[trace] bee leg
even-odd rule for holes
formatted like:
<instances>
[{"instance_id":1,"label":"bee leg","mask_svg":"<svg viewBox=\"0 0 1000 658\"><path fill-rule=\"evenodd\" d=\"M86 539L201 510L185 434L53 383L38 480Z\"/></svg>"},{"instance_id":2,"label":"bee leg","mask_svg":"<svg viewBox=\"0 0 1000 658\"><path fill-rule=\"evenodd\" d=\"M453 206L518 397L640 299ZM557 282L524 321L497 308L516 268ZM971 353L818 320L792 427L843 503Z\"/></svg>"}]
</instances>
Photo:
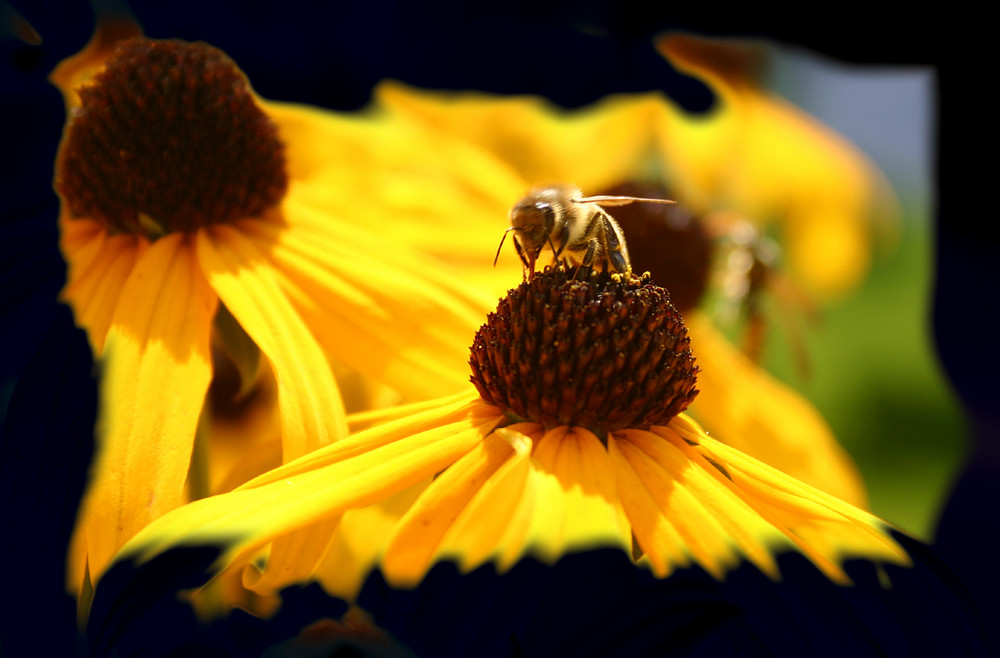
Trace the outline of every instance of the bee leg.
<instances>
[{"instance_id":1,"label":"bee leg","mask_svg":"<svg viewBox=\"0 0 1000 658\"><path fill-rule=\"evenodd\" d=\"M593 263L595 259L598 247L598 242L595 240L591 240L588 244L587 249L582 259L581 264L577 269L573 279L576 280L585 268L588 272L592 270Z\"/></svg>"},{"instance_id":2,"label":"bee leg","mask_svg":"<svg viewBox=\"0 0 1000 658\"><path fill-rule=\"evenodd\" d=\"M614 271L620 273L624 273L628 271L629 267L620 251L609 251L608 256L609 263Z\"/></svg>"},{"instance_id":3,"label":"bee leg","mask_svg":"<svg viewBox=\"0 0 1000 658\"><path fill-rule=\"evenodd\" d=\"M553 262L554 266L566 269L570 266L567 260L559 258L565 246L563 242L557 249L550 236L548 239L548 243L553 253Z\"/></svg>"},{"instance_id":4,"label":"bee leg","mask_svg":"<svg viewBox=\"0 0 1000 658\"><path fill-rule=\"evenodd\" d=\"M561 244L559 248L557 249L552 240L550 235L548 239L548 243L553 252L553 256L554 260L558 260L561 253L565 247L565 243Z\"/></svg>"},{"instance_id":5,"label":"bee leg","mask_svg":"<svg viewBox=\"0 0 1000 658\"><path fill-rule=\"evenodd\" d=\"M611 269L618 273L626 273L630 271L630 264L626 248L624 242L624 238L620 233L620 227L608 217L605 218L604 245L607 261Z\"/></svg>"}]
</instances>

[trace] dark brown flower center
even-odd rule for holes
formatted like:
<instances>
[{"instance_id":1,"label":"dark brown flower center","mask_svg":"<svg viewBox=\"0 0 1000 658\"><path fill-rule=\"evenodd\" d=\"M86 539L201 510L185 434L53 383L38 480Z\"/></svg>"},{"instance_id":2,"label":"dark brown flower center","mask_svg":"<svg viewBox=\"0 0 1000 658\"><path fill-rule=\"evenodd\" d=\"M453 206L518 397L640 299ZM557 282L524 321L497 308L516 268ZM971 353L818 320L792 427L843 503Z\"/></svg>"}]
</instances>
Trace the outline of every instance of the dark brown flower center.
<instances>
[{"instance_id":1,"label":"dark brown flower center","mask_svg":"<svg viewBox=\"0 0 1000 658\"><path fill-rule=\"evenodd\" d=\"M622 228L627 243L633 270L638 273L649 272L655 284L668 288L673 305L683 313L697 306L707 287L713 256L713 239L705 225L681 203L671 205L647 203L634 203L630 205L613 208L611 212ZM600 192L600 194L646 198L674 198L660 184L628 182Z\"/></svg>"},{"instance_id":2,"label":"dark brown flower center","mask_svg":"<svg viewBox=\"0 0 1000 658\"><path fill-rule=\"evenodd\" d=\"M112 232L142 233L154 238L163 233L192 230L206 225L259 215L280 201L288 187L283 148L275 126L254 101L246 79L224 52L205 44L137 38L120 43L102 71L79 91L82 104L72 115L57 162L56 186L74 216L99 220Z\"/></svg>"},{"instance_id":3,"label":"dark brown flower center","mask_svg":"<svg viewBox=\"0 0 1000 658\"><path fill-rule=\"evenodd\" d=\"M565 270L549 268L508 293L477 333L471 349L472 380L483 399L515 417L541 423L547 427L576 424L601 434L621 428L664 424L687 407L696 395L695 376L697 371L684 324L666 289L651 284L648 275L642 278L592 272L582 280L574 280Z\"/></svg>"}]
</instances>

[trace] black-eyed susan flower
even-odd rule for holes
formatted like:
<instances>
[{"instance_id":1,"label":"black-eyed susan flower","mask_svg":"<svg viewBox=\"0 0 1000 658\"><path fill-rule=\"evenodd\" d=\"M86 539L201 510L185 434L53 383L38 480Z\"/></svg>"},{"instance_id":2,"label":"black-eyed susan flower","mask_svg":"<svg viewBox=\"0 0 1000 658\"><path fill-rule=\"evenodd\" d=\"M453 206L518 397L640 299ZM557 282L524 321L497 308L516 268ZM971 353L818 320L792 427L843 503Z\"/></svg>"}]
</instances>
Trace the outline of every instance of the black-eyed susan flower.
<instances>
[{"instance_id":1,"label":"black-eyed susan flower","mask_svg":"<svg viewBox=\"0 0 1000 658\"><path fill-rule=\"evenodd\" d=\"M685 201L688 178L672 172L691 166L690 178L710 169L714 180L724 178L726 160L691 159L690 164L663 146L665 130L683 144L728 136L729 117L738 110L729 103L708 117L690 114L658 93L616 96L578 110L563 110L538 97L500 97L477 93L427 92L387 81L376 89L376 107L402 124L420 127L414 133L432 154L413 179L410 166L387 157L382 149L367 151L366 167L390 173L437 193L399 197L389 203L375 196L367 211L404 238L461 270L466 278L500 294L522 269L513 248L502 251L495 269L490 268L506 217L512 204L532 186L560 181L577 183L587 194L622 193L624 183L653 180L662 189L665 172L678 181L670 197ZM807 400L757 366L726 339L711 315L698 307L708 279L714 246L702 223L700 207L725 208L729 198L720 194L715 206L707 206L697 189L689 203L667 206L640 204L614 209L633 251L646 253L634 262L636 271L654 270L654 280L672 291L685 318L703 337L694 348L701 359L714 363L701 382L701 394L690 413L713 435L792 475L861 507L868 503L858 470L837 442L830 428ZM790 198L808 194L806 189L836 187L844 180L863 180L873 169L858 153L820 127L798 130L811 122L792 109L797 148L810 159L828 158L833 164L787 192ZM761 171L757 174L774 178L767 189L778 195L791 163ZM864 228L869 207L855 203L850 225ZM780 123L774 124L768 138L780 139ZM642 224L658 227L653 233L641 233ZM834 192L820 197L838 199Z\"/></svg>"},{"instance_id":2,"label":"black-eyed susan flower","mask_svg":"<svg viewBox=\"0 0 1000 658\"><path fill-rule=\"evenodd\" d=\"M745 562L774 578L781 577L776 555L788 551L801 553L834 582L850 582L843 563L853 557L906 565L910 559L889 533L888 524L851 505L800 482L712 438L682 412L696 395L696 368L685 326L665 290L644 279L603 274L577 279L560 269L549 269L510 292L478 332L472 344L470 362L475 390L364 430L264 474L230 492L189 503L146 526L123 550L120 557L145 559L176 546L222 545L215 571L244 567L243 582L259 594L272 594L293 583L317 579L333 594L351 600L363 575L344 575L355 566L378 567L393 586L415 586L438 561L454 562L464 572L489 563L503 572L528 556L550 564L563 555L596 548L616 549L663 578L682 567L698 566L718 579ZM345 559L351 543L366 544L368 561ZM304 529L325 528L325 539L290 541ZM350 522L357 512L384 519L374 526Z\"/></svg>"},{"instance_id":3,"label":"black-eyed susan flower","mask_svg":"<svg viewBox=\"0 0 1000 658\"><path fill-rule=\"evenodd\" d=\"M63 293L101 362L102 407L98 453L71 552L70 585L75 590L98 578L117 549L142 526L189 499L212 491L210 480L231 486L278 463L292 460L346 435L343 403L331 366L389 387L399 398L421 399L462 387L463 345L477 324L482 300L474 290L440 274L432 262L328 205L329 198L358 198L352 180L332 179L320 170L323 162L349 157L342 146L327 140L330 125L348 124L360 131L376 132L372 121L339 119L304 107L268 103L256 97L242 74L224 53L206 44L129 38L110 49L108 33L100 30L86 50L62 64L52 77L65 93L70 114L57 160L55 187L61 198L61 248L69 269ZM269 433L274 460L232 458L241 475L221 479L192 466L192 451L208 449L213 418L204 405L214 376L224 362L237 366L236 397L244 397L261 381L277 417L256 425Z\"/></svg>"}]
</instances>

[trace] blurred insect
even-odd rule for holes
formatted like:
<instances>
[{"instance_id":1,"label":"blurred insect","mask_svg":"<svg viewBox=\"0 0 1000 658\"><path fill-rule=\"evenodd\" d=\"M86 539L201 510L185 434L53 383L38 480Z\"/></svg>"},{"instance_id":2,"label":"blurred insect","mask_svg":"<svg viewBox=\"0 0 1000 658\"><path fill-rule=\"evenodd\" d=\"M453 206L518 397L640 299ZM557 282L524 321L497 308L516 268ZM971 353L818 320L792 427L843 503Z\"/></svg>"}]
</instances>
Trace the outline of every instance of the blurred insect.
<instances>
[{"instance_id":1,"label":"blurred insect","mask_svg":"<svg viewBox=\"0 0 1000 658\"><path fill-rule=\"evenodd\" d=\"M782 270L780 263L781 248L746 219L723 213L717 213L703 219L719 241L724 258L722 264L718 318L724 324L731 324L739 317L743 318L742 350L755 364L760 362L768 331L768 321L764 306L764 294L769 291L784 320L788 342L796 368L803 377L808 376L809 363L802 333L792 309L799 309L812 324L818 322L818 312L811 300L792 281Z\"/></svg>"},{"instance_id":2,"label":"blurred insect","mask_svg":"<svg viewBox=\"0 0 1000 658\"><path fill-rule=\"evenodd\" d=\"M515 248L524 268L524 279L532 279L537 259L547 244L551 248L554 260L567 266L578 265L589 268L599 264L605 270L624 273L632 270L621 227L601 206L623 206L634 202L675 203L671 200L616 196L602 196L584 197L580 188L560 184L534 188L510 210L510 227L505 231L494 261L495 266L507 234L513 230Z\"/></svg>"}]
</instances>

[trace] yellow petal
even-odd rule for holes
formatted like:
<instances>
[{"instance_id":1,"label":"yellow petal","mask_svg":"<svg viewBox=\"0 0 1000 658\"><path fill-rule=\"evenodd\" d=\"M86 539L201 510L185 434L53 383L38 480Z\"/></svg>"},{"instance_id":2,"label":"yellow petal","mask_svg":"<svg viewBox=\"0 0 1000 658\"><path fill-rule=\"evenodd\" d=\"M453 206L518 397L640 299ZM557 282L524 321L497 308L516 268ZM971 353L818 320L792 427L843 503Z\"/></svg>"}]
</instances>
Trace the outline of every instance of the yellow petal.
<instances>
[{"instance_id":1,"label":"yellow petal","mask_svg":"<svg viewBox=\"0 0 1000 658\"><path fill-rule=\"evenodd\" d=\"M441 399L433 399L413 403L396 405L392 407L374 409L353 413L348 416L348 422L352 433L380 424L414 415L440 407L442 403ZM467 398L467 393L459 394L455 398Z\"/></svg>"},{"instance_id":2,"label":"yellow petal","mask_svg":"<svg viewBox=\"0 0 1000 658\"><path fill-rule=\"evenodd\" d=\"M261 573L255 570L244 576L244 585L259 594L272 594L289 585L309 580L322 563L329 562L331 552L342 552L348 549L353 561L337 564L339 592L349 594L359 585L384 543L386 534L374 535L375 527L357 529L354 537L343 537L366 519L370 521L384 521L383 516L400 503L400 498L412 500L417 492L404 493L405 489L362 510L350 510L347 527L343 527L343 519L335 516L326 518L274 539L268 557L268 567ZM422 419L418 416L402 424L411 432L416 432L429 417L440 419L442 406ZM299 470L312 467L326 459L323 455L312 453L295 466ZM449 406L454 409L469 409L467 393ZM381 433L373 432L369 440L356 446L355 450L370 448ZM272 472L247 485L254 486L278 475ZM427 427L429 432L453 432L455 428L441 428ZM291 469L282 469L281 473L286 476ZM494 414L488 414L489 422L493 422Z\"/></svg>"},{"instance_id":3,"label":"yellow petal","mask_svg":"<svg viewBox=\"0 0 1000 658\"><path fill-rule=\"evenodd\" d=\"M552 559L568 552L603 546L616 546L627 551L631 551L631 527L619 502L613 468L607 449L593 433L578 427L559 427L549 431L536 443L533 454L537 472L551 475L558 486L552 499L553 513L549 522L535 526L539 542L546 542L549 547L541 553Z\"/></svg>"},{"instance_id":4,"label":"yellow petal","mask_svg":"<svg viewBox=\"0 0 1000 658\"><path fill-rule=\"evenodd\" d=\"M409 399L434 397L466 389L468 349L487 304L485 297L439 272L440 266L357 226L335 221L314 208L286 198L284 210L290 224L287 230L266 222L246 222L242 225L261 243L267 243L280 284L327 353L352 368L389 385Z\"/></svg>"},{"instance_id":5,"label":"yellow petal","mask_svg":"<svg viewBox=\"0 0 1000 658\"><path fill-rule=\"evenodd\" d=\"M376 90L376 101L394 111L418 118L435 130L457 136L492 153L515 169L530 186L563 181L573 183L592 193L628 179L638 170L648 152L651 127L659 97L655 94L610 97L583 109L570 111L559 108L542 98L533 96L496 96L483 93L429 92L405 87L397 82L384 82Z\"/></svg>"},{"instance_id":6,"label":"yellow petal","mask_svg":"<svg viewBox=\"0 0 1000 658\"><path fill-rule=\"evenodd\" d=\"M396 526L421 492L429 486L430 482L428 478L374 505L346 512L341 518L341 522L320 563L317 567L314 576L330 594L346 600L354 599L368 575L375 566Z\"/></svg>"},{"instance_id":7,"label":"yellow petal","mask_svg":"<svg viewBox=\"0 0 1000 658\"><path fill-rule=\"evenodd\" d=\"M184 488L197 422L211 375L209 335L217 298L200 272L192 250L180 235L166 237L151 246L136 264L123 289L114 313L102 360L101 409L95 465L77 532L85 533L91 577L98 578L116 550L145 525L184 502Z\"/></svg>"},{"instance_id":8,"label":"yellow petal","mask_svg":"<svg viewBox=\"0 0 1000 658\"><path fill-rule=\"evenodd\" d=\"M609 451L615 466L622 503L631 521L639 545L649 558L656 574L666 576L677 566L688 566L693 559L714 576L720 579L745 556L767 573L774 575L777 571L771 550L782 542L781 532L772 527L735 495L717 482L711 473L687 457L673 445L648 432L624 430L609 438Z\"/></svg>"},{"instance_id":9,"label":"yellow petal","mask_svg":"<svg viewBox=\"0 0 1000 658\"><path fill-rule=\"evenodd\" d=\"M338 115L300 106L268 102L263 105L278 125L287 144L289 171L292 182L288 197L321 210L342 222L350 244L356 243L349 233L354 227L377 232L379 237L402 242L449 261L471 260L481 264L491 257L505 224L507 211L529 185L511 167L484 150L457 137L432 129L408 117L377 110L358 115ZM483 232L483 228L496 224L497 232ZM519 276L519 268L510 271Z\"/></svg>"},{"instance_id":10,"label":"yellow petal","mask_svg":"<svg viewBox=\"0 0 1000 658\"><path fill-rule=\"evenodd\" d=\"M390 581L402 585L412 585L419 581L430 567L449 529L486 481L517 453L512 444L499 435L490 435L435 479L403 517L389 541L382 561L383 572Z\"/></svg>"},{"instance_id":11,"label":"yellow petal","mask_svg":"<svg viewBox=\"0 0 1000 658\"><path fill-rule=\"evenodd\" d=\"M501 419L494 409L470 397L425 414L414 425L405 420L381 425L316 450L255 479L234 491L196 501L174 510L140 532L120 553L121 558L138 557L143 560L174 547L188 545L221 544L226 548L214 567L220 570L240 563L268 542L323 522L331 522L349 509L375 504L441 471L482 440ZM294 569L305 571L307 565L298 565ZM281 563L269 565L281 569Z\"/></svg>"},{"instance_id":12,"label":"yellow petal","mask_svg":"<svg viewBox=\"0 0 1000 658\"><path fill-rule=\"evenodd\" d=\"M537 477L530 464L530 444L517 437L510 445L514 448L513 452L481 485L448 528L442 540L436 558L455 561L462 571L469 571L489 560L495 559L500 570L508 569L524 553L536 514L544 510L546 483ZM509 441L503 434L493 434L488 441Z\"/></svg>"},{"instance_id":13,"label":"yellow petal","mask_svg":"<svg viewBox=\"0 0 1000 658\"><path fill-rule=\"evenodd\" d=\"M474 426L496 424L502 417L496 408L481 401L475 392L467 392L438 400L436 405L428 410L376 426L368 430L351 435L351 441L335 450L329 448L313 451L292 462L284 464L263 474L244 484L241 488L251 488L282 481L291 476L324 467L348 458L365 454L399 438L419 433L425 433L424 439L429 440L440 435L445 436L470 424Z\"/></svg>"},{"instance_id":14,"label":"yellow petal","mask_svg":"<svg viewBox=\"0 0 1000 658\"><path fill-rule=\"evenodd\" d=\"M668 441L725 487L735 494L758 515L778 530L833 580L842 583L851 582L842 567L844 560L858 558L909 565L910 561L906 553L887 532L890 526L876 517L847 503L813 488L708 436L682 415L672 421L670 427L653 427L652 432Z\"/></svg>"},{"instance_id":15,"label":"yellow petal","mask_svg":"<svg viewBox=\"0 0 1000 658\"><path fill-rule=\"evenodd\" d=\"M834 437L832 431L813 406L800 395L768 374L727 341L704 314L695 311L685 316L685 322L692 337L692 349L701 371L697 374L699 394L689 411L718 439L792 476L855 505L863 507L868 502L859 470Z\"/></svg>"},{"instance_id":16,"label":"yellow petal","mask_svg":"<svg viewBox=\"0 0 1000 658\"><path fill-rule=\"evenodd\" d=\"M259 245L250 235L232 226L219 224L198 232L197 252L200 263L213 288L241 326L267 356L277 380L284 460L288 461L346 435L346 421L342 403L326 359L309 330L278 285L265 245Z\"/></svg>"},{"instance_id":17,"label":"yellow petal","mask_svg":"<svg viewBox=\"0 0 1000 658\"><path fill-rule=\"evenodd\" d=\"M527 555L552 563L567 553L607 546L631 550L631 532L623 511L617 502L613 475L605 448L593 434L583 429L562 427L543 434L537 425L527 423L500 429L435 480L402 519L383 557L383 570L389 581L402 586L415 585L436 560L454 560L462 570L469 571L490 560L503 572Z\"/></svg>"},{"instance_id":18,"label":"yellow petal","mask_svg":"<svg viewBox=\"0 0 1000 658\"><path fill-rule=\"evenodd\" d=\"M320 520L274 539L268 557L268 567L261 572L253 568L244 574L243 585L261 595L274 594L286 586L312 579L315 572L332 559L331 553L340 553L350 560L335 565L336 577L329 585L338 588L333 592L347 596L353 594L371 567L382 547L388 534L376 534L375 524L387 525L386 517L404 501L412 501L416 495L412 485L409 490L403 490L366 508L350 510L346 519L336 516ZM314 453L297 463L297 469L313 467L325 457ZM411 433L421 426L421 420L412 418L406 423ZM468 395L462 395L457 408L468 408ZM271 473L248 485L252 486L276 475ZM441 406L431 416L440 418ZM287 474L290 469L283 469L282 473ZM427 430L440 431L433 428Z\"/></svg>"},{"instance_id":19,"label":"yellow petal","mask_svg":"<svg viewBox=\"0 0 1000 658\"><path fill-rule=\"evenodd\" d=\"M244 572L243 583L245 587L259 594L267 595L276 593L285 586L310 581L318 565L324 558L336 535L342 518L336 514L315 523L307 524L302 527L274 539L267 557L267 566L262 572L256 569L249 569Z\"/></svg>"}]
</instances>

